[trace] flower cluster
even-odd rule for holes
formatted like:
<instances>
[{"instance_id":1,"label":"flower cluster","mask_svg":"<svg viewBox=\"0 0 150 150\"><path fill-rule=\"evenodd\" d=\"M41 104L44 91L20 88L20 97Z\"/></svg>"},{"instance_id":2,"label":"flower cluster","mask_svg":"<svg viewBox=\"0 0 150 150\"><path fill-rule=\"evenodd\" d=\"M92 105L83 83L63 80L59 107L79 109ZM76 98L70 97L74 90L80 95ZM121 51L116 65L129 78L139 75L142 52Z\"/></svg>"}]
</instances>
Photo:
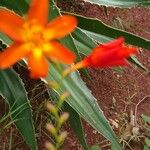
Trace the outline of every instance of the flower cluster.
<instances>
[{"instance_id":1,"label":"flower cluster","mask_svg":"<svg viewBox=\"0 0 150 150\"><path fill-rule=\"evenodd\" d=\"M58 17L54 19L50 22L48 22L48 0L32 0L28 13L25 18L21 17L6 9L0 8L0 17L2 21L0 21L0 31L8 35L14 42L11 46L5 49L5 51L0 53L0 68L4 69L12 65L23 58L26 58L28 61L28 66L31 71L30 75L32 78L36 78L45 77L48 72L48 63L46 57L53 61L58 61L67 64L72 64L75 60L76 57L74 53L59 43L57 40L58 39L62 38L67 35L75 29L77 25L77 21L75 17L69 15L65 15ZM92 50L91 54L90 54L80 62L79 62L70 69L72 70L79 69L85 67L105 67L120 66L127 64L126 58L135 53L136 49L131 47L125 46L123 37L112 41L106 44L98 46ZM42 3L42 5L38 4Z\"/></svg>"}]
</instances>

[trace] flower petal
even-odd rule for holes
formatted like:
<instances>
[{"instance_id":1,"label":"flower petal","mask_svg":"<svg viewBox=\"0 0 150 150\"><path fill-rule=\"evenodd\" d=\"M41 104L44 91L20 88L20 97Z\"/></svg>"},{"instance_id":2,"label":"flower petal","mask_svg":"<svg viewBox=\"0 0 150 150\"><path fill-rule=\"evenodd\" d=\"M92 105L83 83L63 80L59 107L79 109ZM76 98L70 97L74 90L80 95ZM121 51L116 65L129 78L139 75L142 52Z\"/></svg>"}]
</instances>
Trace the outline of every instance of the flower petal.
<instances>
[{"instance_id":1,"label":"flower petal","mask_svg":"<svg viewBox=\"0 0 150 150\"><path fill-rule=\"evenodd\" d=\"M9 67L14 64L18 61L20 60L28 54L28 49L26 48L29 48L25 45L19 43L15 43L9 47L5 49L5 51L0 53L0 67L1 69L5 69L5 68Z\"/></svg>"},{"instance_id":2,"label":"flower petal","mask_svg":"<svg viewBox=\"0 0 150 150\"><path fill-rule=\"evenodd\" d=\"M124 38L120 37L121 38L115 39L107 43L105 43L101 45L99 45L95 48L94 48L92 53L95 55L98 55L102 53L110 53L110 51L119 51L116 49L121 49L123 46Z\"/></svg>"},{"instance_id":3,"label":"flower petal","mask_svg":"<svg viewBox=\"0 0 150 150\"><path fill-rule=\"evenodd\" d=\"M47 25L47 29L45 30L44 35L45 39L56 39L61 38L65 36L74 30L77 25L77 21L75 17L67 15L62 16L58 17L53 20Z\"/></svg>"},{"instance_id":4,"label":"flower petal","mask_svg":"<svg viewBox=\"0 0 150 150\"><path fill-rule=\"evenodd\" d=\"M45 25L48 21L48 7L49 5L48 0L32 0L31 5L28 12L28 18L29 20L33 20L38 21L36 22L42 25Z\"/></svg>"},{"instance_id":5,"label":"flower petal","mask_svg":"<svg viewBox=\"0 0 150 150\"><path fill-rule=\"evenodd\" d=\"M119 38L113 40L109 42L102 45L100 46L103 47L105 48L105 50L109 49L107 50L112 49L118 47L122 47L122 46L124 42L124 38L123 37L119 37Z\"/></svg>"},{"instance_id":6,"label":"flower petal","mask_svg":"<svg viewBox=\"0 0 150 150\"><path fill-rule=\"evenodd\" d=\"M111 62L106 65L100 66L101 67L111 67L120 66L124 66L128 65L128 61L125 59L122 59L118 60Z\"/></svg>"},{"instance_id":7,"label":"flower petal","mask_svg":"<svg viewBox=\"0 0 150 150\"><path fill-rule=\"evenodd\" d=\"M127 47L126 46L122 47L123 48L119 51L118 52L118 57L128 57L132 54L135 54L137 51L138 50L134 47Z\"/></svg>"},{"instance_id":8,"label":"flower petal","mask_svg":"<svg viewBox=\"0 0 150 150\"><path fill-rule=\"evenodd\" d=\"M84 66L97 67L109 67L122 65L120 66L128 64L127 63L126 60L128 57L136 52L136 48L130 47L125 46L123 42L123 38L121 38L113 41L104 45L101 45L93 49L92 53L85 58L84 59L82 62L83 65L84 63ZM115 45L116 43L116 47Z\"/></svg>"},{"instance_id":9,"label":"flower petal","mask_svg":"<svg viewBox=\"0 0 150 150\"><path fill-rule=\"evenodd\" d=\"M24 22L22 18L14 13L8 10L0 8L0 20L1 18L0 25L0 32L2 32L6 34L11 38L14 40L19 41L21 41L21 33L20 35L21 30L20 29Z\"/></svg>"},{"instance_id":10,"label":"flower petal","mask_svg":"<svg viewBox=\"0 0 150 150\"><path fill-rule=\"evenodd\" d=\"M50 46L49 49L45 49L44 51L45 55L51 59L56 60L62 62L66 64L70 64L74 62L75 61L75 57L74 53L69 50L57 42L53 42L55 41L49 43Z\"/></svg>"},{"instance_id":11,"label":"flower petal","mask_svg":"<svg viewBox=\"0 0 150 150\"><path fill-rule=\"evenodd\" d=\"M31 67L30 77L33 78L38 78L45 77L47 75L48 71L48 65L47 61L42 54L40 57L37 57L37 55L34 51L33 53L29 55L28 60L28 64L30 69Z\"/></svg>"}]
</instances>

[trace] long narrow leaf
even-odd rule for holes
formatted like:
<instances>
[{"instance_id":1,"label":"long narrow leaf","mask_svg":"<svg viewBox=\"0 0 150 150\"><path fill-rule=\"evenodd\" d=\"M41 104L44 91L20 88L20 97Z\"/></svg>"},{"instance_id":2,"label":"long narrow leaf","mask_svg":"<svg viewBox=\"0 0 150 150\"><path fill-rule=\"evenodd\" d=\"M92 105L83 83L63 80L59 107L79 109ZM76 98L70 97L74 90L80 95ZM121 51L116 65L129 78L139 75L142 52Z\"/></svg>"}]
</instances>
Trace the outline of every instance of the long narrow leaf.
<instances>
[{"instance_id":1,"label":"long narrow leaf","mask_svg":"<svg viewBox=\"0 0 150 150\"><path fill-rule=\"evenodd\" d=\"M7 69L7 70L0 71L0 93L9 105L10 109L11 116L16 126L26 142L30 148L30 149L35 150L36 150L36 145L35 132L34 130L32 117L31 110L28 98L23 84L21 80L17 74L11 69Z\"/></svg>"},{"instance_id":2,"label":"long narrow leaf","mask_svg":"<svg viewBox=\"0 0 150 150\"><path fill-rule=\"evenodd\" d=\"M128 32L113 28L105 24L99 20L97 19L88 18L81 16L76 16L78 19L78 25L81 29L91 32L91 33L106 37L111 38L116 38L122 36L123 36L128 44L130 44L144 48L148 49L149 51L150 49L150 41L147 39L145 39L141 37Z\"/></svg>"},{"instance_id":3,"label":"long narrow leaf","mask_svg":"<svg viewBox=\"0 0 150 150\"><path fill-rule=\"evenodd\" d=\"M84 148L84 150L89 150L89 148L85 139L84 133L83 131L82 124L79 114L71 107L66 103L64 109L65 111L69 112L70 118L69 116L69 121L71 126L74 131L80 142Z\"/></svg>"},{"instance_id":4,"label":"long narrow leaf","mask_svg":"<svg viewBox=\"0 0 150 150\"><path fill-rule=\"evenodd\" d=\"M16 0L0 0L0 6L5 7L9 9L14 11L20 15L24 15L26 12L28 8L28 5L26 1L24 0L18 0L20 1Z\"/></svg>"},{"instance_id":5,"label":"long narrow leaf","mask_svg":"<svg viewBox=\"0 0 150 150\"><path fill-rule=\"evenodd\" d=\"M103 5L107 6L120 7L126 7L141 6L149 6L150 5L150 1L148 0L85 0L83 1L89 2L93 4Z\"/></svg>"}]
</instances>

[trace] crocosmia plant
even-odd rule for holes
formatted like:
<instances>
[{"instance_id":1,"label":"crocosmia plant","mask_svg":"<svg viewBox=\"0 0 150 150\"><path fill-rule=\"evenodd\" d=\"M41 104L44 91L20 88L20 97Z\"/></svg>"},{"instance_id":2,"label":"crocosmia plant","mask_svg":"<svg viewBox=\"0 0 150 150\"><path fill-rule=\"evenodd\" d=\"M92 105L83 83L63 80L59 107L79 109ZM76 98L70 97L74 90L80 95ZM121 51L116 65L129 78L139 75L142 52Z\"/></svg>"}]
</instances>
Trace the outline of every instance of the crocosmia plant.
<instances>
[{"instance_id":1,"label":"crocosmia plant","mask_svg":"<svg viewBox=\"0 0 150 150\"><path fill-rule=\"evenodd\" d=\"M44 81L43 84L46 85L46 90L50 98L47 98L46 102L46 106L49 113L45 125L47 132L54 139L51 141L46 139L42 146L47 149L56 150L60 149L68 133L61 128L70 116L71 127L74 129L81 144L85 150L90 150L90 146L86 142L82 129L81 117L86 121L109 141L111 146L117 150L121 150L122 149L118 139L108 121L101 110L95 98L83 82L79 73L81 69L85 70L89 68L97 68L101 69L128 66L131 62L140 67L140 62L134 60L138 50L138 46L146 48L148 47L147 41L135 35L119 30L115 29L100 23L100 20L97 20L67 12L61 11L57 5L57 1L51 0L24 0L20 1L16 0L12 1L4 1L0 3L0 37L1 41L0 64L0 93L9 105L10 110L10 114L12 121L16 126L29 148L33 150L39 149L36 137L36 130L35 119L33 115L32 106L30 103L30 99L27 95L28 92L25 86L23 77L19 75L15 68L16 64L20 68L26 68L29 72L29 76L25 77L31 82L33 80ZM106 34L105 30L103 36L107 36L109 38L105 42L99 38L99 41L97 41L87 33L92 32L102 37L102 35L99 31L102 27L108 29L112 30L117 34ZM87 0L90 2L100 5L106 5L103 1L97 1ZM117 6L118 8L117 2L112 4L111 0L108 0L106 6ZM140 3L132 1L131 6L137 5ZM127 3L122 2L122 6L128 7ZM46 111L46 107L42 107ZM80 134L77 130L81 131ZM85 55L81 55L83 52ZM139 4L144 4L144 2Z\"/></svg>"}]
</instances>

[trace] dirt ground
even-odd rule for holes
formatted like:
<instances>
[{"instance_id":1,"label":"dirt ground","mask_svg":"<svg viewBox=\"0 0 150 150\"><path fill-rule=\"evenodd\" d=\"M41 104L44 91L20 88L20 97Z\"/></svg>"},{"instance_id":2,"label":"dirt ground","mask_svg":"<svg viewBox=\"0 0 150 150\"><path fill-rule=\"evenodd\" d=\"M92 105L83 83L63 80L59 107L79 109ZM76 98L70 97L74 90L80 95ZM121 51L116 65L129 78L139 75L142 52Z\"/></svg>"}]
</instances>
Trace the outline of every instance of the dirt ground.
<instances>
[{"instance_id":1,"label":"dirt ground","mask_svg":"<svg viewBox=\"0 0 150 150\"><path fill-rule=\"evenodd\" d=\"M97 99L99 104L105 115L112 125L118 136L122 137L124 134L122 130L127 128L129 124L130 120L130 113L133 112L133 115L136 115L136 125L142 127L141 118L141 114L144 114L150 116L150 82L150 78L149 74L138 68L132 65L123 69L122 71L118 72L115 71L110 68L108 69L89 69L91 80L84 77L83 78L89 88ZM101 20L107 24L117 28L132 32L145 38L150 39L150 8L145 8L143 7L127 9L111 8L107 8L107 14L104 7L101 7L80 1L74 0L74 2L61 2L60 5L63 10L75 12L81 15L89 17L97 18ZM86 137L89 145L93 145L98 144L105 149L108 149L107 145L107 141L102 138L95 130L90 127L90 125L84 122L84 128ZM150 69L150 52L143 49L139 48L138 58L149 71ZM71 149L76 150L80 150L83 148L79 147L77 148L78 143L72 137L72 131L68 138L64 146L63 150L67 150ZM143 150L142 142L138 142L130 143L134 150ZM127 149L127 147L124 148Z\"/></svg>"},{"instance_id":2,"label":"dirt ground","mask_svg":"<svg viewBox=\"0 0 150 150\"><path fill-rule=\"evenodd\" d=\"M99 105L112 126L118 137L125 137L126 131L130 125L131 119L131 112L136 118L134 123L140 130L140 134L145 134L143 130L143 123L141 119L141 114L144 114L150 116L150 77L148 73L140 69L133 65L128 66L130 67L125 67L123 70L117 71L110 69L112 68L104 69L89 69L91 80L83 76L83 79L98 101ZM107 24L130 32L135 33L145 38L150 39L150 8L145 8L143 7L127 9L111 8L107 8L107 10L103 7L86 3L81 0L73 0L70 2L65 0L58 4L64 10L78 13L79 14L90 17L97 18L103 21ZM109 143L98 133L88 124L83 121L85 136L90 146L97 144L101 146L104 149L109 150ZM5 150L6 146L9 141L9 135L11 129L13 133L13 144L12 150L28 150L24 143L17 132L13 125L12 128L3 133L0 137L1 149ZM27 77L28 77L28 73L23 71L25 77L26 85L29 90L29 96L34 97L40 90L44 93L31 100L31 103L33 103L33 108L35 111L37 107L42 107L42 101L46 98L44 85L39 88L34 94L32 89L37 86L37 81L30 82ZM43 150L45 141L49 139L45 131L44 124L47 122L41 117L44 112L43 110L39 114L37 124L37 132L38 146L39 150ZM75 135L68 125L64 127L68 130L68 136L61 150L83 150L77 139ZM147 69L150 70L150 52L140 48L139 47L138 58ZM141 138L140 141L135 141L130 143L130 144L134 150L143 150L143 141ZM4 113L5 109L1 109L0 114ZM1 100L1 106L5 105ZM124 147L125 150L129 148L128 147ZM18 69L18 72L22 71Z\"/></svg>"}]
</instances>

